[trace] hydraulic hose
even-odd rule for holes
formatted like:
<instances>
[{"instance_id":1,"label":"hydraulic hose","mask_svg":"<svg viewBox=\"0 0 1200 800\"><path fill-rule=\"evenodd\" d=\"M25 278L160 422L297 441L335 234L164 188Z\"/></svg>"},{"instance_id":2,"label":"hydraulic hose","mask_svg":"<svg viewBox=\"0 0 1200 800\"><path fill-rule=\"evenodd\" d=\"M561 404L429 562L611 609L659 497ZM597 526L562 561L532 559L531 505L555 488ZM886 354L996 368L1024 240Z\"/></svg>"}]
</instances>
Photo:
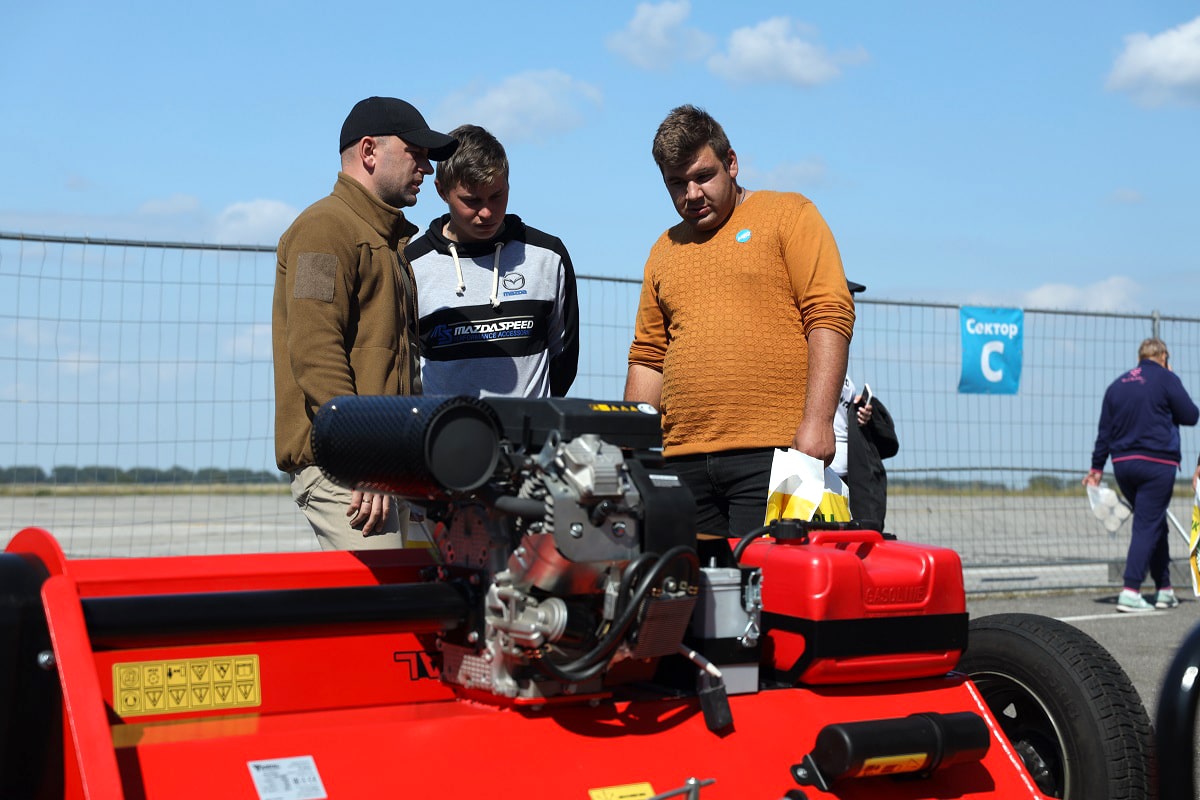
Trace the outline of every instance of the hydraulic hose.
<instances>
[{"instance_id":1,"label":"hydraulic hose","mask_svg":"<svg viewBox=\"0 0 1200 800\"><path fill-rule=\"evenodd\" d=\"M740 563L742 554L750 543L766 534L772 528L771 524L767 524L754 529L743 535L733 549L733 557L736 562Z\"/></svg>"},{"instance_id":2,"label":"hydraulic hose","mask_svg":"<svg viewBox=\"0 0 1200 800\"><path fill-rule=\"evenodd\" d=\"M578 682L593 677L602 671L612 653L620 643L635 619L642 600L659 582L668 568L681 559L688 561L691 565L694 579L698 575L699 561L693 547L680 545L666 551L641 580L630 601L619 615L606 635L591 651L565 664L554 664L543 658L537 662L540 667L559 680Z\"/></svg>"},{"instance_id":3,"label":"hydraulic hose","mask_svg":"<svg viewBox=\"0 0 1200 800\"><path fill-rule=\"evenodd\" d=\"M636 578L647 564L657 561L660 556L656 553L648 552L640 555L628 564L622 576L618 589L617 602L614 618L619 618L629 602L629 595Z\"/></svg>"}]
</instances>

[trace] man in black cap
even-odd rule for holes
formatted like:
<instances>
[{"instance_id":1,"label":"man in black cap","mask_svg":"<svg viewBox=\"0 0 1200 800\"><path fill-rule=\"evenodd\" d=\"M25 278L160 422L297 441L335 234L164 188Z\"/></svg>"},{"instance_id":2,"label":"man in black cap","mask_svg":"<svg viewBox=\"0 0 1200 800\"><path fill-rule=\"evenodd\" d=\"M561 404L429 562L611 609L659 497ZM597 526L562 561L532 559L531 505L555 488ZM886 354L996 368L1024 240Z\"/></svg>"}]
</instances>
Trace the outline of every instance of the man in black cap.
<instances>
[{"instance_id":1,"label":"man in black cap","mask_svg":"<svg viewBox=\"0 0 1200 800\"><path fill-rule=\"evenodd\" d=\"M371 97L356 103L342 126L340 139L341 167L332 193L303 211L279 240L273 311L273 348L276 402L275 432L277 465L291 476L291 493L311 524L323 549L379 549L428 544L409 536L409 507L387 495L348 490L327 480L315 465L310 441L313 416L324 402L341 395L420 394L415 280L402 250L419 229L405 218L402 208L415 205L424 177L434 172L430 161L448 158L459 144L453 137L430 129L417 108L397 98Z\"/></svg>"}]
</instances>

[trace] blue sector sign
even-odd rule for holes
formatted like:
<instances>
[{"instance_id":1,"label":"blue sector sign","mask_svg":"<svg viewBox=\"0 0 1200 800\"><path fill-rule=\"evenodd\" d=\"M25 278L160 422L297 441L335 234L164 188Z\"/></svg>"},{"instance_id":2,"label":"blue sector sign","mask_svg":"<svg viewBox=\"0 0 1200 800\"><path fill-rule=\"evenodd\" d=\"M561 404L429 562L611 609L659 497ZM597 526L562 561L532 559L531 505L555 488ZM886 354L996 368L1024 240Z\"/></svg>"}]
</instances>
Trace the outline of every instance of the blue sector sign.
<instances>
[{"instance_id":1,"label":"blue sector sign","mask_svg":"<svg viewBox=\"0 0 1200 800\"><path fill-rule=\"evenodd\" d=\"M959 308L962 340L962 368L958 393L995 394L1018 394L1023 348L1023 309L975 307L964 306Z\"/></svg>"}]
</instances>

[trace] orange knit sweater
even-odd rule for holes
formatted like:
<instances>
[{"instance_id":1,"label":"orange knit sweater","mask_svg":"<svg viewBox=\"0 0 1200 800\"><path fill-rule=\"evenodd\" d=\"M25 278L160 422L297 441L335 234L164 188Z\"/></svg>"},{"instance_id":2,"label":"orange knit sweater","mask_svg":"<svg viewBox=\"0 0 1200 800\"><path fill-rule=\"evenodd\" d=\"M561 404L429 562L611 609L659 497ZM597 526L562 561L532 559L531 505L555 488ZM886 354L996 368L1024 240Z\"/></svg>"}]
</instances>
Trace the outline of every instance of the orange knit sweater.
<instances>
[{"instance_id":1,"label":"orange knit sweater","mask_svg":"<svg viewBox=\"0 0 1200 800\"><path fill-rule=\"evenodd\" d=\"M752 193L717 231L698 234L684 222L665 232L654 245L647 260L629 362L661 371L664 454L670 456L745 448L789 446L805 409L808 362L807 334L817 328L833 329L850 338L856 316L835 239L814 205L801 194L759 191Z\"/></svg>"}]
</instances>

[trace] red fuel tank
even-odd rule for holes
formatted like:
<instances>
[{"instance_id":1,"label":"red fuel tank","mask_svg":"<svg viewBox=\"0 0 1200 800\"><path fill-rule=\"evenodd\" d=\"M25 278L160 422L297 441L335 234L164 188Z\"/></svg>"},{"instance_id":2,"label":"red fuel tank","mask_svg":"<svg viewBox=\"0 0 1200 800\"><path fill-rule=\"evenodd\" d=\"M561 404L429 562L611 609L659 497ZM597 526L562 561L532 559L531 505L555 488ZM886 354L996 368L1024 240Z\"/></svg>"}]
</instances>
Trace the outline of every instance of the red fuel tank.
<instances>
[{"instance_id":1,"label":"red fuel tank","mask_svg":"<svg viewBox=\"0 0 1200 800\"><path fill-rule=\"evenodd\" d=\"M763 679L784 684L830 684L907 679L942 674L954 668L967 642L967 619L961 563L958 554L950 549L899 542L874 531L852 530L819 531L792 540L764 538L749 545L741 556L741 565L762 569Z\"/></svg>"}]
</instances>

